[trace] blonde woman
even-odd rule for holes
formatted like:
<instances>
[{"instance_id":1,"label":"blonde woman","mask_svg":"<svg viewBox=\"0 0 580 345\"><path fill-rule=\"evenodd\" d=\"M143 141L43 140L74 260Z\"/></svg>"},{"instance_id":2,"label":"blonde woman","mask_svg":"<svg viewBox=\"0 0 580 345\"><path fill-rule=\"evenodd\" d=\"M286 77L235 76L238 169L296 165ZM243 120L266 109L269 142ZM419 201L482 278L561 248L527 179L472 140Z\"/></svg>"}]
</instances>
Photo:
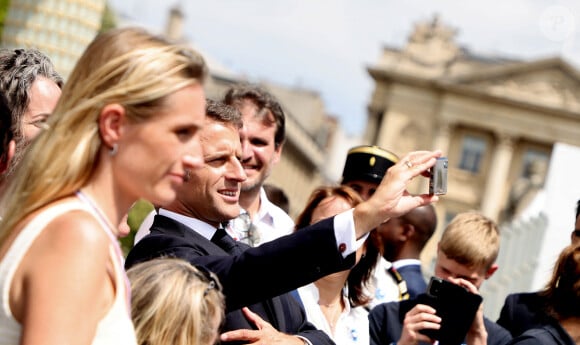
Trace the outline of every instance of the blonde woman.
<instances>
[{"instance_id":1,"label":"blonde woman","mask_svg":"<svg viewBox=\"0 0 580 345\"><path fill-rule=\"evenodd\" d=\"M183 260L174 258L160 258L138 264L127 271L132 287L132 316L135 327L139 345L213 345L217 342L219 328L224 318L225 301L217 277L202 267L196 267Z\"/></svg>"},{"instance_id":2,"label":"blonde woman","mask_svg":"<svg viewBox=\"0 0 580 345\"><path fill-rule=\"evenodd\" d=\"M2 200L5 212L0 228L0 338L3 344L136 344L136 339L129 312L129 289L117 240L119 223L131 205L140 197L159 204L169 203L176 197L175 188L182 184L186 171L201 166L201 156L197 132L204 120L205 97L202 82L206 74L206 65L197 53L172 44L141 29L126 28L108 32L96 37L81 57L64 87L61 98L48 122L49 128L37 137L19 166Z\"/></svg>"}]
</instances>

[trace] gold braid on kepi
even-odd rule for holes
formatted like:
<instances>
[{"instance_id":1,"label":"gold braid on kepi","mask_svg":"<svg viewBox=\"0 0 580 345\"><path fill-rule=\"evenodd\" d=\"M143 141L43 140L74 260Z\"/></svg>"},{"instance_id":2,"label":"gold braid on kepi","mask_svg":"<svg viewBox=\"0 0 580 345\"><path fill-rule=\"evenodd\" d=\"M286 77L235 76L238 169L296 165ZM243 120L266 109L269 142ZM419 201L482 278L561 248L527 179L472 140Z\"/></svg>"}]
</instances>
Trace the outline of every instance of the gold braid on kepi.
<instances>
[{"instance_id":1,"label":"gold braid on kepi","mask_svg":"<svg viewBox=\"0 0 580 345\"><path fill-rule=\"evenodd\" d=\"M352 181L365 181L379 184L389 168L394 165L399 161L399 157L395 154L378 146L370 145L362 145L351 148L348 152L342 175L342 184Z\"/></svg>"}]
</instances>

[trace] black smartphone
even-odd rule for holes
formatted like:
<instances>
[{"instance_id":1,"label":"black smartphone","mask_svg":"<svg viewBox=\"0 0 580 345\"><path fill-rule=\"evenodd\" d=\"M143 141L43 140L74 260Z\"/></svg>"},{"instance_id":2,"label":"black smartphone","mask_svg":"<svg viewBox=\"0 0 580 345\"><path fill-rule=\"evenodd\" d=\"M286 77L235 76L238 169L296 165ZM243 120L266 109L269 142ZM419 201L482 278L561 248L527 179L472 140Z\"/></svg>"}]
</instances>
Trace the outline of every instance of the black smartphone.
<instances>
[{"instance_id":1,"label":"black smartphone","mask_svg":"<svg viewBox=\"0 0 580 345\"><path fill-rule=\"evenodd\" d=\"M434 195L443 195L447 193L447 181L448 163L448 159L445 157L439 157L434 166L430 170L429 190L429 194Z\"/></svg>"},{"instance_id":2,"label":"black smartphone","mask_svg":"<svg viewBox=\"0 0 580 345\"><path fill-rule=\"evenodd\" d=\"M428 285L427 292L418 296L418 303L429 305L435 309L437 314L441 319L441 327L437 330L426 329L419 331L434 340L438 340L440 345L459 345L463 343L466 335L473 321L479 307L482 302L482 297L477 294L473 294L463 287L446 280L436 277L432 277Z\"/></svg>"}]
</instances>

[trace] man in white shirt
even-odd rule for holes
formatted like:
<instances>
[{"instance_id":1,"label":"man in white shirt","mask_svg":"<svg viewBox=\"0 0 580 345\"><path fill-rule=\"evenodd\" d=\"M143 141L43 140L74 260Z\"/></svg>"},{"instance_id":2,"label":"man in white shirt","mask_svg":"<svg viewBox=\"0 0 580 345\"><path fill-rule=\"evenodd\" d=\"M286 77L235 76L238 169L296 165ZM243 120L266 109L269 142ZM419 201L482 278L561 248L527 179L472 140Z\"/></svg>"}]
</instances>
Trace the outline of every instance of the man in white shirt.
<instances>
[{"instance_id":1,"label":"man in white shirt","mask_svg":"<svg viewBox=\"0 0 580 345\"><path fill-rule=\"evenodd\" d=\"M228 225L226 229L233 238L253 246L261 244L291 233L294 227L294 222L287 213L269 201L263 187L273 168L280 160L285 137L285 115L280 104L273 95L257 85L244 84L231 87L227 92L224 98L224 103L233 106L241 113L243 125L239 132L242 145L242 153L241 162L247 177L242 186L239 203L242 208L241 214ZM135 237L135 243L148 233L153 221L153 211L145 219L141 225Z\"/></svg>"},{"instance_id":2,"label":"man in white shirt","mask_svg":"<svg viewBox=\"0 0 580 345\"><path fill-rule=\"evenodd\" d=\"M242 165L247 176L247 180L243 182L239 202L241 207L249 214L254 232L247 238L246 229L235 229L232 225L230 234L238 237L250 245L258 245L293 232L294 223L287 213L269 201L263 187L273 168L280 160L285 138L285 114L280 104L272 94L257 85L247 84L235 85L228 90L224 98L224 103L233 106L239 110L242 115L243 126L239 133L242 144Z\"/></svg>"}]
</instances>

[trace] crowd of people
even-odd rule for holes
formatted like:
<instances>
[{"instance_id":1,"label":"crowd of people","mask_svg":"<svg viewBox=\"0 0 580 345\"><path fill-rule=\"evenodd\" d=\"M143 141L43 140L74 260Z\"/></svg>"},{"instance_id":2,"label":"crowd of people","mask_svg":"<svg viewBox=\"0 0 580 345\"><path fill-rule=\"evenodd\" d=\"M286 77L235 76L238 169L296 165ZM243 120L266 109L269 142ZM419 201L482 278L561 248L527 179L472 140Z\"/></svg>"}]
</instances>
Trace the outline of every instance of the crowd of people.
<instances>
[{"instance_id":1,"label":"crowd of people","mask_svg":"<svg viewBox=\"0 0 580 345\"><path fill-rule=\"evenodd\" d=\"M209 70L200 53L139 28L128 27L100 33L86 49L65 83L45 54L33 49L0 49L0 128L2 136L0 156L0 344L98 344L183 345L240 344L432 344L438 340L426 331L441 329L442 320L437 308L425 302L428 286L419 255L437 228L436 195L407 193L407 185L415 178L425 178L442 151L413 151L400 156L377 146L363 145L350 149L340 182L315 188L295 222L288 214L288 200L283 191L265 183L283 153L285 138L285 114L276 97L255 84L233 85L221 99L207 99L203 86ZM467 320L470 326L462 336L464 344L580 344L580 200L571 245L562 251L546 289L534 293L509 295L497 323L485 317L482 306ZM499 268L495 262L501 246L496 222L475 211L460 213L444 228L437 249L434 275L479 296L479 287ZM124 256L117 238L127 235L126 216L138 199L149 200L156 208L143 222L130 252Z\"/></svg>"}]
</instances>

